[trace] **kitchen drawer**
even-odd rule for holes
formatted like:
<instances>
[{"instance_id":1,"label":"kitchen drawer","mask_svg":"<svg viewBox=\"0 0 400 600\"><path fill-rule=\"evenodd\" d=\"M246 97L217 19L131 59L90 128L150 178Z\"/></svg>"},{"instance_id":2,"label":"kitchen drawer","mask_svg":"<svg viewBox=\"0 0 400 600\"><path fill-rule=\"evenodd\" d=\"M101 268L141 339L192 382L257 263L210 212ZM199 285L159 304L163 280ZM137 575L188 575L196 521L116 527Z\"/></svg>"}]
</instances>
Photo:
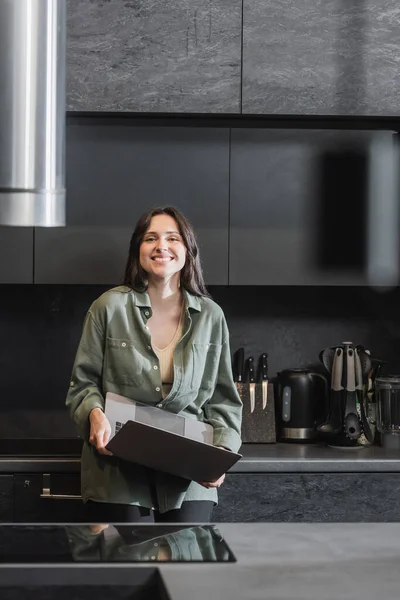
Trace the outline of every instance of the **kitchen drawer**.
<instances>
[{"instance_id":1,"label":"kitchen drawer","mask_svg":"<svg viewBox=\"0 0 400 600\"><path fill-rule=\"evenodd\" d=\"M81 498L80 487L80 474L70 473L29 473L23 474L19 473L14 475L14 522L79 522L86 521L84 506Z\"/></svg>"},{"instance_id":2,"label":"kitchen drawer","mask_svg":"<svg viewBox=\"0 0 400 600\"><path fill-rule=\"evenodd\" d=\"M13 475L0 475L0 522L13 522Z\"/></svg>"}]
</instances>

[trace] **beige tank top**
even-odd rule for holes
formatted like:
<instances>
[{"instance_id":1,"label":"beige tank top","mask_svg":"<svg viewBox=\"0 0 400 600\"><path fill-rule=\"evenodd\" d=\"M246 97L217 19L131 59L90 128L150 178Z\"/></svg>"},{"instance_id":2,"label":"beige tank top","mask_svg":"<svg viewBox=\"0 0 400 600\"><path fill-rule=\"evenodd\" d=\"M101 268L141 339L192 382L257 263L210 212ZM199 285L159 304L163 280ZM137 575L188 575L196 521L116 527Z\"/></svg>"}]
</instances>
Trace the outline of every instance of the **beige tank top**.
<instances>
[{"instance_id":1,"label":"beige tank top","mask_svg":"<svg viewBox=\"0 0 400 600\"><path fill-rule=\"evenodd\" d=\"M183 324L184 306L183 306L179 322L177 328L171 341L165 348L161 349L152 344L154 351L159 358L160 366L160 372L162 384L162 395L164 399L167 396L172 386L174 378L174 368L173 357L175 348L182 336L183 332Z\"/></svg>"}]
</instances>

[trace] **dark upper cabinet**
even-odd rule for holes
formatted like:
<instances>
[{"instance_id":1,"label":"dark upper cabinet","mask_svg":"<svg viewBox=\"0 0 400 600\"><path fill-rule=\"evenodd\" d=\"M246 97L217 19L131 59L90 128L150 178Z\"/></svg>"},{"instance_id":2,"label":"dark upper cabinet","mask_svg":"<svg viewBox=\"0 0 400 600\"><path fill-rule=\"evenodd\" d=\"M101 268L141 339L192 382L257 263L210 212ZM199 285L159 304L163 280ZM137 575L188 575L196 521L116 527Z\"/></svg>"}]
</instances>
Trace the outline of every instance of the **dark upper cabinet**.
<instances>
[{"instance_id":1,"label":"dark upper cabinet","mask_svg":"<svg viewBox=\"0 0 400 600\"><path fill-rule=\"evenodd\" d=\"M295 0L244 0L243 13L243 113L291 114L354 115L398 115L400 97L398 81L400 76L398 22L398 0L353 0L325 0L321 2L299 2Z\"/></svg>"},{"instance_id":2,"label":"dark upper cabinet","mask_svg":"<svg viewBox=\"0 0 400 600\"><path fill-rule=\"evenodd\" d=\"M365 243L366 159L370 134L366 132L255 130L232 130L231 164L229 285L365 285L363 248Z\"/></svg>"},{"instance_id":3,"label":"dark upper cabinet","mask_svg":"<svg viewBox=\"0 0 400 600\"><path fill-rule=\"evenodd\" d=\"M0 522L12 522L14 517L13 498L14 494L14 490L13 475L0 475Z\"/></svg>"},{"instance_id":4,"label":"dark upper cabinet","mask_svg":"<svg viewBox=\"0 0 400 600\"><path fill-rule=\"evenodd\" d=\"M70 283L119 284L122 280L132 232L139 216L153 206L173 205L181 210L194 226L199 243L206 284L228 284L229 168L229 129L131 127L127 125L77 125L68 126L67 144L67 228L37 228L35 234L35 283Z\"/></svg>"},{"instance_id":5,"label":"dark upper cabinet","mask_svg":"<svg viewBox=\"0 0 400 600\"><path fill-rule=\"evenodd\" d=\"M6 227L4 226L0 228L0 283L7 284L33 283L33 229L22 227Z\"/></svg>"},{"instance_id":6,"label":"dark upper cabinet","mask_svg":"<svg viewBox=\"0 0 400 600\"><path fill-rule=\"evenodd\" d=\"M172 3L161 0L144 0L129 2L125 0L101 1L68 0L68 39L67 56L68 74L67 109L73 111L189 112L202 113L236 113L240 111L241 43L241 0L181 0Z\"/></svg>"}]
</instances>

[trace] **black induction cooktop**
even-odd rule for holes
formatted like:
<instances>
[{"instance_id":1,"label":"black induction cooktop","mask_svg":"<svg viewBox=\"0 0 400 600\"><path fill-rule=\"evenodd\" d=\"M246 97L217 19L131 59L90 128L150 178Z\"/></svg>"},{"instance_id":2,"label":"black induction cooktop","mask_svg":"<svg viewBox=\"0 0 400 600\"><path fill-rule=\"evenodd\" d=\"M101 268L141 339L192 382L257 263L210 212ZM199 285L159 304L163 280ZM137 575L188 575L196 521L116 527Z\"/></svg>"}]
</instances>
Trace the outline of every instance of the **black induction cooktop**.
<instances>
[{"instance_id":1,"label":"black induction cooktop","mask_svg":"<svg viewBox=\"0 0 400 600\"><path fill-rule=\"evenodd\" d=\"M148 524L144 525L126 524L80 524L66 525L16 524L9 525L0 525L0 564L32 565L59 564L71 565L81 563L93 564L177 562L181 563L206 562L237 562L235 557L216 526L211 524L201 525L177 525Z\"/></svg>"}]
</instances>

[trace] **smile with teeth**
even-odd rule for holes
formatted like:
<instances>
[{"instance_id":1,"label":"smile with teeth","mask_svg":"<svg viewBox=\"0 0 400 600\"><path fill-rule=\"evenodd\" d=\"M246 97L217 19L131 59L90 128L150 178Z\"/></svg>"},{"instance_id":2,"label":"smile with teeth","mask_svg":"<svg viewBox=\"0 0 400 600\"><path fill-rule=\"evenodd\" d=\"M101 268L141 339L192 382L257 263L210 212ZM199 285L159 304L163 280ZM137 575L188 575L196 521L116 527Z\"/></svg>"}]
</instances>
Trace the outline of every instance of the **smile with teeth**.
<instances>
[{"instance_id":1,"label":"smile with teeth","mask_svg":"<svg viewBox=\"0 0 400 600\"><path fill-rule=\"evenodd\" d=\"M171 257L154 257L151 259L157 262L168 262L174 259Z\"/></svg>"}]
</instances>

